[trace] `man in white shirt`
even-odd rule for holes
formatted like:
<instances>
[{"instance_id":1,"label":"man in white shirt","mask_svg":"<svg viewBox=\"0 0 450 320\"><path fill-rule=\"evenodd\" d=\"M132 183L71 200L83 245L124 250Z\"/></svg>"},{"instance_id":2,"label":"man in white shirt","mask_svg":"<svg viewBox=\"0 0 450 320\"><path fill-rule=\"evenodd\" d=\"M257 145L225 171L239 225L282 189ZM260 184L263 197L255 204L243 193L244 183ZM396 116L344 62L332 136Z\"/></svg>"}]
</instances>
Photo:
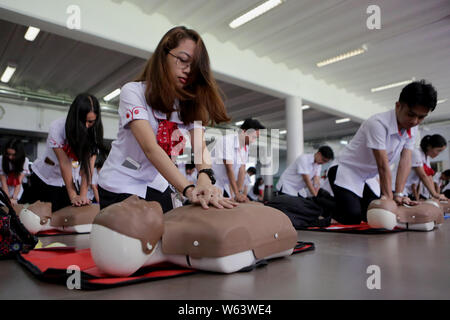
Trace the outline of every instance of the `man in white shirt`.
<instances>
[{"instance_id":1,"label":"man in white shirt","mask_svg":"<svg viewBox=\"0 0 450 320\"><path fill-rule=\"evenodd\" d=\"M336 200L337 208L334 219L343 224L357 224L367 220L367 208L371 201L378 198L365 182L379 174L380 182L381 197L394 200L399 204L416 204L402 193L409 173L411 169L411 160L419 125L431 111L435 110L437 99L437 93L433 86L423 80L419 82L413 82L403 88L398 101L395 105L395 109L374 115L362 124L351 141L338 157L337 165L329 169L328 177ZM395 194L392 189L392 176L390 166L400 157L395 186Z\"/></svg>"},{"instance_id":2,"label":"man in white shirt","mask_svg":"<svg viewBox=\"0 0 450 320\"><path fill-rule=\"evenodd\" d=\"M247 197L244 193L244 183L246 171L245 166L248 161L249 146L256 141L259 136L259 130L266 128L256 119L246 119L240 128L239 132L223 136L218 139L214 148L214 158L212 166L216 179L216 187L222 189L225 197L229 197L233 198L238 202L245 202L249 201Z\"/></svg>"},{"instance_id":3,"label":"man in white shirt","mask_svg":"<svg viewBox=\"0 0 450 320\"><path fill-rule=\"evenodd\" d=\"M312 196L316 196L320 188L320 176L322 164L325 164L334 159L334 154L332 149L328 146L321 146L315 154L302 154L292 163L288 167L281 176L276 186L280 194L287 194L293 196L298 196L305 197L304 189L308 189Z\"/></svg>"}]
</instances>

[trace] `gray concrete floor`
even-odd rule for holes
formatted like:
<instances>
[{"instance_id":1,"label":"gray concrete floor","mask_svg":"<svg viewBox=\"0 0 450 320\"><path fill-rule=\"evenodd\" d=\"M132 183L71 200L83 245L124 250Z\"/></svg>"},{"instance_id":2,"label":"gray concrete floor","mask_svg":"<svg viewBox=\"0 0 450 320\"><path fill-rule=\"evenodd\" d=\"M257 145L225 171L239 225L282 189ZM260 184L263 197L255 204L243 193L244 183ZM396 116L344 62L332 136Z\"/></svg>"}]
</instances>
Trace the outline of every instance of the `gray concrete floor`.
<instances>
[{"instance_id":1,"label":"gray concrete floor","mask_svg":"<svg viewBox=\"0 0 450 320\"><path fill-rule=\"evenodd\" d=\"M450 299L450 221L446 220L440 228L431 232L407 232L376 235L367 235L298 231L298 240L315 242L316 250L272 261L266 266L249 272L226 275L205 273L96 291L69 290L64 286L40 281L15 261L0 261L0 299L148 299L181 300L202 299L215 300L260 300L337 299ZM41 237L42 243L60 242L80 248L87 248L89 244L89 235ZM367 268L373 264L380 268L381 289L367 289L367 279L372 275L367 273Z\"/></svg>"}]
</instances>

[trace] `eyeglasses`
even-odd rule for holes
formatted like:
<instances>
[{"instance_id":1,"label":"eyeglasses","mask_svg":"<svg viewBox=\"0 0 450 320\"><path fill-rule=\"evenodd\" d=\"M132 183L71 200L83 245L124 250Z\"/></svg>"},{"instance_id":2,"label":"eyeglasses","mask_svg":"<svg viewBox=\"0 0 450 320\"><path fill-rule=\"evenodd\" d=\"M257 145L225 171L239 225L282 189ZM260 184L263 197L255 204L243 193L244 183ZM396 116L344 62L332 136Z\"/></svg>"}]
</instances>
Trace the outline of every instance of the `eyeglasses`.
<instances>
[{"instance_id":1,"label":"eyeglasses","mask_svg":"<svg viewBox=\"0 0 450 320\"><path fill-rule=\"evenodd\" d=\"M176 63L177 67L181 69L185 69L191 66L191 65L192 64L178 56L173 54L170 52L168 52L170 55L176 58Z\"/></svg>"}]
</instances>

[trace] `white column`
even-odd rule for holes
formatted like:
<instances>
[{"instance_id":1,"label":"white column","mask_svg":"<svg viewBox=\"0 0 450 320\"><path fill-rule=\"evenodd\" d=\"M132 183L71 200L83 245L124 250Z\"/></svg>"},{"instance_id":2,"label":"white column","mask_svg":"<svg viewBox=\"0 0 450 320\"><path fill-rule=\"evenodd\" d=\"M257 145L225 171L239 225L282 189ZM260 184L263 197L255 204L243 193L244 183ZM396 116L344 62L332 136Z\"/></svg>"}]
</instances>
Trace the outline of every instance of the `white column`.
<instances>
[{"instance_id":1,"label":"white column","mask_svg":"<svg viewBox=\"0 0 450 320\"><path fill-rule=\"evenodd\" d=\"M290 165L299 155L303 153L304 148L303 129L302 101L301 97L293 96L287 98L285 107L286 113L287 144L287 160L286 167Z\"/></svg>"}]
</instances>

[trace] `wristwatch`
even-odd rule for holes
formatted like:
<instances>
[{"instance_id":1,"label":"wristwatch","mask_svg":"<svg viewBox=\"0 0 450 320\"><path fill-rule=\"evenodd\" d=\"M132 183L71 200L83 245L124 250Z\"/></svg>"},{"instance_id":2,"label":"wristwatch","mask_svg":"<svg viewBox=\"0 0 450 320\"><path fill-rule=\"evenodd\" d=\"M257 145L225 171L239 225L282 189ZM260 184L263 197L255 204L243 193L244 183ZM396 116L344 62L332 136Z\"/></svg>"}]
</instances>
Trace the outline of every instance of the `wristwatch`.
<instances>
[{"instance_id":1,"label":"wristwatch","mask_svg":"<svg viewBox=\"0 0 450 320\"><path fill-rule=\"evenodd\" d=\"M214 171L211 169L204 169L200 170L197 176L197 180L199 176L202 172L203 173L207 174L211 181L211 184L215 185L216 180L214 176Z\"/></svg>"},{"instance_id":2,"label":"wristwatch","mask_svg":"<svg viewBox=\"0 0 450 320\"><path fill-rule=\"evenodd\" d=\"M393 196L396 197L405 197L406 195L402 193L394 193Z\"/></svg>"}]
</instances>

